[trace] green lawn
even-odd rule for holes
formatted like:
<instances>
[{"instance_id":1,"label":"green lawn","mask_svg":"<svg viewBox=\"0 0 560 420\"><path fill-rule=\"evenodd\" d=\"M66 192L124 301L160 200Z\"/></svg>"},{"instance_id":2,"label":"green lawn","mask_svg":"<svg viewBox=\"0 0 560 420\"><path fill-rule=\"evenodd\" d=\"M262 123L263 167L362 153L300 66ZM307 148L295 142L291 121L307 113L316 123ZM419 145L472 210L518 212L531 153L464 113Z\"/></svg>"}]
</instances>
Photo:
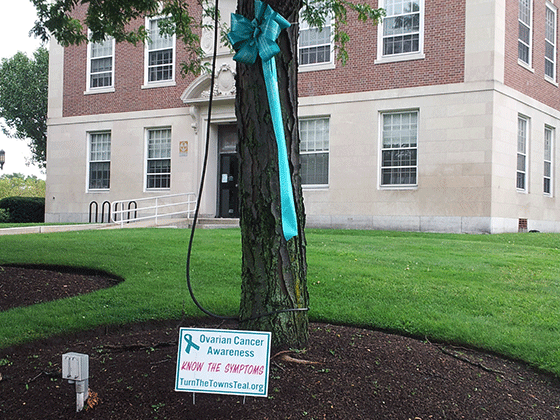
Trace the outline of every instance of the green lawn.
<instances>
[{"instance_id":1,"label":"green lawn","mask_svg":"<svg viewBox=\"0 0 560 420\"><path fill-rule=\"evenodd\" d=\"M525 361L560 376L560 327L558 321L560 310L560 234L464 235L365 231L311 230L307 232L308 281L311 303L310 316L312 320L385 329L424 338L473 346ZM0 265L14 263L60 265L92 268L109 272L125 279L119 286L86 295L7 311L0 313L0 348L46 336L87 329L100 325L157 319L180 318L183 309L187 316L202 316L188 295L185 278L185 262L189 231L179 229L124 229L43 234L0 236ZM201 230L196 233L191 266L193 287L198 300L213 313L236 316L239 302L240 284L240 230L223 230Z\"/></svg>"}]
</instances>

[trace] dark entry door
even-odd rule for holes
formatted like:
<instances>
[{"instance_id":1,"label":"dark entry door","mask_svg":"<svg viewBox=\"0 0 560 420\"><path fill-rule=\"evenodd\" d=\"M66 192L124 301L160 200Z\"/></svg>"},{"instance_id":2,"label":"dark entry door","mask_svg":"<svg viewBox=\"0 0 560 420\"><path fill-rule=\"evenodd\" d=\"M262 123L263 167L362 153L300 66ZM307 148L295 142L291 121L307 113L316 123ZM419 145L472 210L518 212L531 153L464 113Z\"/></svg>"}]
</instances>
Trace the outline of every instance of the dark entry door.
<instances>
[{"instance_id":1,"label":"dark entry door","mask_svg":"<svg viewBox=\"0 0 560 420\"><path fill-rule=\"evenodd\" d=\"M238 182L238 157L236 153L220 154L219 190L219 217L226 218L239 218Z\"/></svg>"}]
</instances>

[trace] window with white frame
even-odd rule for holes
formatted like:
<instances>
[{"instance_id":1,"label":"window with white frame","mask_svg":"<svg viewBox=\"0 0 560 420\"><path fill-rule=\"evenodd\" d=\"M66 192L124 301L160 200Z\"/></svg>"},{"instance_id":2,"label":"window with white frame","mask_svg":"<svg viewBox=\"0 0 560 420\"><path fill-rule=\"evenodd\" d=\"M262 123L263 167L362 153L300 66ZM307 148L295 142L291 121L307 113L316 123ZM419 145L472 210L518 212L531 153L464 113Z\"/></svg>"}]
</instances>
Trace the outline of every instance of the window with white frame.
<instances>
[{"instance_id":1,"label":"window with white frame","mask_svg":"<svg viewBox=\"0 0 560 420\"><path fill-rule=\"evenodd\" d=\"M101 42L90 42L88 46L88 71L87 90L99 90L111 88L114 86L114 38L108 38Z\"/></svg>"},{"instance_id":2,"label":"window with white frame","mask_svg":"<svg viewBox=\"0 0 560 420\"><path fill-rule=\"evenodd\" d=\"M557 22L557 11L555 7L547 3L546 6L545 33L545 76L554 81L556 80L556 44Z\"/></svg>"},{"instance_id":3,"label":"window with white frame","mask_svg":"<svg viewBox=\"0 0 560 420\"><path fill-rule=\"evenodd\" d=\"M520 62L531 66L531 60L532 52L531 54L532 36L532 0L519 0L518 23L518 59Z\"/></svg>"},{"instance_id":4,"label":"window with white frame","mask_svg":"<svg viewBox=\"0 0 560 420\"><path fill-rule=\"evenodd\" d=\"M552 155L554 136L554 129L546 126L544 134L544 164L543 191L545 195L552 195Z\"/></svg>"},{"instance_id":5,"label":"window with white frame","mask_svg":"<svg viewBox=\"0 0 560 420\"><path fill-rule=\"evenodd\" d=\"M300 142L300 156L302 185L307 186L327 186L329 181L329 118L310 118L299 120Z\"/></svg>"},{"instance_id":6,"label":"window with white frame","mask_svg":"<svg viewBox=\"0 0 560 420\"><path fill-rule=\"evenodd\" d=\"M146 189L170 189L171 167L171 128L159 128L157 129L147 129L147 136Z\"/></svg>"},{"instance_id":7,"label":"window with white frame","mask_svg":"<svg viewBox=\"0 0 560 420\"><path fill-rule=\"evenodd\" d=\"M298 56L299 64L303 69L307 66L316 67L328 65L334 66L334 49L332 23L332 19L327 17L321 29L311 26L304 20L300 18L300 27L298 45L299 52Z\"/></svg>"},{"instance_id":8,"label":"window with white frame","mask_svg":"<svg viewBox=\"0 0 560 420\"><path fill-rule=\"evenodd\" d=\"M516 186L519 191L527 191L527 152L528 132L529 122L526 117L519 116L518 119L517 153L517 169Z\"/></svg>"},{"instance_id":9,"label":"window with white frame","mask_svg":"<svg viewBox=\"0 0 560 420\"><path fill-rule=\"evenodd\" d=\"M146 84L169 82L174 82L175 62L175 36L162 33L159 27L159 23L163 18L156 18L147 20L147 26L149 34L149 39L146 48L146 63L145 76Z\"/></svg>"},{"instance_id":10,"label":"window with white frame","mask_svg":"<svg viewBox=\"0 0 560 420\"><path fill-rule=\"evenodd\" d=\"M99 133L89 133L89 182L88 182L90 190L99 189L110 189L110 171L111 149L111 132L101 132Z\"/></svg>"},{"instance_id":11,"label":"window with white frame","mask_svg":"<svg viewBox=\"0 0 560 420\"><path fill-rule=\"evenodd\" d=\"M386 16L383 20L380 26L382 35L379 37L378 58L397 56L403 54L408 54L421 53L423 49L423 0L384 0L383 7L386 11Z\"/></svg>"},{"instance_id":12,"label":"window with white frame","mask_svg":"<svg viewBox=\"0 0 560 420\"><path fill-rule=\"evenodd\" d=\"M417 171L418 167L417 158L418 122L418 111L405 111L403 112L393 112L381 114L382 121L381 126L381 186L417 186Z\"/></svg>"}]
</instances>

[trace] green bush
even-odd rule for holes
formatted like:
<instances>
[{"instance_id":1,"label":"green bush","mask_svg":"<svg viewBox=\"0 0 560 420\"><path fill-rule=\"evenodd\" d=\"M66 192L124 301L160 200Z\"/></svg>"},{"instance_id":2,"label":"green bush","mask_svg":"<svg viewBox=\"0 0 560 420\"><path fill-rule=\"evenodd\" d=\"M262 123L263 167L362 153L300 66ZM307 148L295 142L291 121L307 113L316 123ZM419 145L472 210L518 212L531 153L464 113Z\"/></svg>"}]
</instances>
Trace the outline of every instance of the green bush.
<instances>
[{"instance_id":1,"label":"green bush","mask_svg":"<svg viewBox=\"0 0 560 420\"><path fill-rule=\"evenodd\" d=\"M8 197L0 200L0 210L4 210L9 216L7 222L10 223L44 223L45 201L44 197ZM2 216L0 214L0 222Z\"/></svg>"},{"instance_id":2,"label":"green bush","mask_svg":"<svg viewBox=\"0 0 560 420\"><path fill-rule=\"evenodd\" d=\"M8 223L10 219L10 215L8 210L4 209L0 209L0 223Z\"/></svg>"}]
</instances>

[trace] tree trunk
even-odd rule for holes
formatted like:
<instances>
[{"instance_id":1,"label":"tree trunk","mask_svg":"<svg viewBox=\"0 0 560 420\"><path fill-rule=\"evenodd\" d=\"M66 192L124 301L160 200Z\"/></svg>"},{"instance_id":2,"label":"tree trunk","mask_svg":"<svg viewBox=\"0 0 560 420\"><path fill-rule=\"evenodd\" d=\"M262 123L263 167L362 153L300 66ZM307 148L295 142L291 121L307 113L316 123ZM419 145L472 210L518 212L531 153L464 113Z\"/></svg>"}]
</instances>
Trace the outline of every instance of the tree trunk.
<instances>
[{"instance_id":1,"label":"tree trunk","mask_svg":"<svg viewBox=\"0 0 560 420\"><path fill-rule=\"evenodd\" d=\"M236 110L239 139L240 169L240 222L242 237L242 283L240 315L242 329L272 331L272 347L304 347L308 340L308 295L306 279L307 272L304 229L305 220L299 170L299 140L297 116L297 43L298 25L293 25L287 30L282 30L278 40L282 52L276 56L280 98L298 222L298 235L287 242L283 237L280 204L279 174L277 150L260 57L254 65L237 64L237 87ZM300 5L298 0L274 0L266 2L290 22L297 22ZM254 16L254 0L239 0L237 12L252 20Z\"/></svg>"}]
</instances>

